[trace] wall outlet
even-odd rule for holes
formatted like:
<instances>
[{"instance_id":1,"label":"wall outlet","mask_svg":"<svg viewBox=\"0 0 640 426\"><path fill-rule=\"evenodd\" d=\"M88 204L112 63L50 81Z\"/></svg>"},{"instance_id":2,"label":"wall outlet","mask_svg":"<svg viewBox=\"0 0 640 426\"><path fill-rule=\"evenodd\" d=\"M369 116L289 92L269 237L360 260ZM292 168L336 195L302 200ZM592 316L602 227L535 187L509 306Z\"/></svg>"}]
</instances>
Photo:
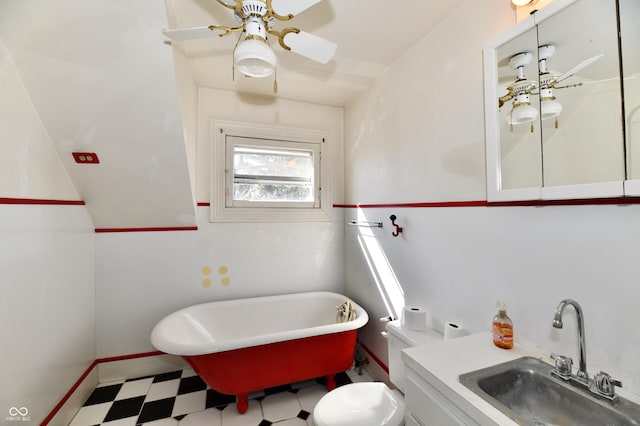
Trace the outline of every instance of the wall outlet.
<instances>
[{"instance_id":1,"label":"wall outlet","mask_svg":"<svg viewBox=\"0 0 640 426\"><path fill-rule=\"evenodd\" d=\"M83 164L97 164L99 163L99 159L96 153L82 152L72 152L72 154L76 163Z\"/></svg>"}]
</instances>

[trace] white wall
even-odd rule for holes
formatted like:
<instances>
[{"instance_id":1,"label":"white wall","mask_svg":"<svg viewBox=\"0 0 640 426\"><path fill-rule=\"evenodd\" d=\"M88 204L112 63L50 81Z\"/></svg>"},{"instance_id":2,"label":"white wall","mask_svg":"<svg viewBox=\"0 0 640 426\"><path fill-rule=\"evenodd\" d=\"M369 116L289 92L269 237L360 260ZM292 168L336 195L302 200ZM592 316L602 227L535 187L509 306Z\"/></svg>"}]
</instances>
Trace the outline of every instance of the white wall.
<instances>
[{"instance_id":1,"label":"white wall","mask_svg":"<svg viewBox=\"0 0 640 426\"><path fill-rule=\"evenodd\" d=\"M175 79L178 95L186 152L189 168L189 175L194 202L196 200L196 196L195 192L197 187L196 183L197 177L196 171L197 153L197 127L198 87L195 81L186 51L183 48L182 43L173 43L172 48L173 63L175 75ZM174 14L167 11L168 28L174 28L179 26L174 21Z\"/></svg>"},{"instance_id":2,"label":"white wall","mask_svg":"<svg viewBox=\"0 0 640 426\"><path fill-rule=\"evenodd\" d=\"M0 423L4 423L11 407L27 407L32 424L40 423L95 359L94 246L93 225L83 205L4 204L0 203L0 341L2 345L0 368ZM0 198L76 201L78 196L35 112L8 53L0 42L0 166ZM60 413L68 418L74 413Z\"/></svg>"},{"instance_id":3,"label":"white wall","mask_svg":"<svg viewBox=\"0 0 640 426\"><path fill-rule=\"evenodd\" d=\"M33 422L41 422L95 359L94 248L93 227L84 206L0 205L0 268L2 275L0 305L0 340L2 344L2 362L0 366L0 412L3 420L11 407L27 407Z\"/></svg>"},{"instance_id":4,"label":"white wall","mask_svg":"<svg viewBox=\"0 0 640 426\"><path fill-rule=\"evenodd\" d=\"M379 203L482 198L485 193L482 78L482 43L513 23L513 15L508 2L492 0L487 2L466 3L451 17L404 55L368 91L348 105L345 111L345 143L346 197L348 201Z\"/></svg>"},{"instance_id":5,"label":"white wall","mask_svg":"<svg viewBox=\"0 0 640 426\"><path fill-rule=\"evenodd\" d=\"M635 256L640 246L640 205L623 206L473 207L393 208L345 209L345 221L356 217L385 222L383 229L346 228L346 270L347 293L366 306L372 319L389 314L378 291L379 283L401 284L405 304L427 306L436 329L447 319L462 323L471 333L489 329L497 298L505 300L515 324L516 343L528 340L545 353L553 351L577 357L574 314L569 307L563 331L551 328L554 309L563 298L575 298L584 308L589 371L603 370L623 379L626 389L640 394L640 368L635 360L640 349L640 338L634 317L640 293L635 281ZM510 3L502 0L479 2L468 0L455 14L404 56L375 85L345 108L346 204L421 202L461 200L485 200L482 45L516 21ZM380 337L381 323L372 320L363 334L363 342L386 361L385 341ZM405 232L398 238L392 237L389 216L395 213Z\"/></svg>"},{"instance_id":6,"label":"white wall","mask_svg":"<svg viewBox=\"0 0 640 426\"><path fill-rule=\"evenodd\" d=\"M45 198L54 192L60 199L79 200L78 195L58 157L55 149L35 110L9 53L0 38L0 110L0 137L1 145L0 168L2 175L0 182L0 196L19 198Z\"/></svg>"},{"instance_id":7,"label":"white wall","mask_svg":"<svg viewBox=\"0 0 640 426\"><path fill-rule=\"evenodd\" d=\"M97 357L137 353L153 350L149 338L152 328L162 317L182 307L204 302L262 295L319 290L344 291L344 229L342 209L334 209L332 221L313 223L209 223L209 206L198 206L198 231L180 232L102 233L97 235ZM204 205L209 202L210 125L213 119L328 130L333 135L327 143L332 143L331 152L334 157L334 203L342 203L343 174L342 149L342 109L268 98L254 98L217 90L200 89L199 103L197 165L198 201Z\"/></svg>"}]
</instances>

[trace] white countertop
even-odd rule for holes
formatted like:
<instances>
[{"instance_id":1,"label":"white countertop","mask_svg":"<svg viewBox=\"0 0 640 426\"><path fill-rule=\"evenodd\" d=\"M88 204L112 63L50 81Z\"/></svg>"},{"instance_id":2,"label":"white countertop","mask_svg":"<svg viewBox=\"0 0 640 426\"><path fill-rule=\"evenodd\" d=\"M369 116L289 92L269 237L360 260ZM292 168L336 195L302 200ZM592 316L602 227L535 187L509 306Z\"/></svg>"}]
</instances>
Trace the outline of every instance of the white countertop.
<instances>
[{"instance_id":1,"label":"white countertop","mask_svg":"<svg viewBox=\"0 0 640 426\"><path fill-rule=\"evenodd\" d=\"M507 350L496 347L492 341L492 335L489 331L458 338L410 348L403 350L402 357L406 364L423 377L440 392L480 424L487 425L518 425L516 423L458 381L458 375L526 356L533 356L539 358L544 358L516 342L513 349Z\"/></svg>"},{"instance_id":2,"label":"white countertop","mask_svg":"<svg viewBox=\"0 0 640 426\"><path fill-rule=\"evenodd\" d=\"M456 405L481 425L518 425L516 423L472 391L460 383L458 379L459 375L525 356L529 356L541 359L553 365L553 361L546 355L535 350L533 345L519 339L514 343L514 348L509 350L498 348L492 343L492 333L487 331L450 340L444 340L414 347L403 350L402 357L405 363ZM639 398L622 391L620 395L637 403Z\"/></svg>"}]
</instances>

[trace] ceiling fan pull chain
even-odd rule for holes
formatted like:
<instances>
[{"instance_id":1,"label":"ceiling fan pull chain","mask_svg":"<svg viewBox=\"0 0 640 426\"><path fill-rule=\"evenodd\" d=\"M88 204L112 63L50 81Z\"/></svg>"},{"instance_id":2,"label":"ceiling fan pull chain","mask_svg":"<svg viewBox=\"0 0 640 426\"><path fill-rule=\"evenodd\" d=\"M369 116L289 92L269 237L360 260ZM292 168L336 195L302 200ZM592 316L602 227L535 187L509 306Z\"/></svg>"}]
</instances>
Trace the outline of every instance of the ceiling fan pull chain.
<instances>
[{"instance_id":1,"label":"ceiling fan pull chain","mask_svg":"<svg viewBox=\"0 0 640 426\"><path fill-rule=\"evenodd\" d=\"M533 123L532 121L530 128L530 132L533 133L534 133L534 128Z\"/></svg>"},{"instance_id":2,"label":"ceiling fan pull chain","mask_svg":"<svg viewBox=\"0 0 640 426\"><path fill-rule=\"evenodd\" d=\"M232 58L235 57L235 52L241 39L244 32L243 30L243 32L239 34L238 38L235 45L234 44L234 48L232 52ZM235 82L235 60L232 59L232 81Z\"/></svg>"},{"instance_id":3,"label":"ceiling fan pull chain","mask_svg":"<svg viewBox=\"0 0 640 426\"><path fill-rule=\"evenodd\" d=\"M274 70L274 83L273 88L274 94L277 94L278 90L277 79L277 66Z\"/></svg>"},{"instance_id":4,"label":"ceiling fan pull chain","mask_svg":"<svg viewBox=\"0 0 640 426\"><path fill-rule=\"evenodd\" d=\"M558 126L558 120L556 116L555 121L555 127L557 130Z\"/></svg>"},{"instance_id":5,"label":"ceiling fan pull chain","mask_svg":"<svg viewBox=\"0 0 640 426\"><path fill-rule=\"evenodd\" d=\"M511 110L509 113L509 119L508 121L509 125L509 129L510 133L513 133L513 120L512 122L513 106Z\"/></svg>"}]
</instances>

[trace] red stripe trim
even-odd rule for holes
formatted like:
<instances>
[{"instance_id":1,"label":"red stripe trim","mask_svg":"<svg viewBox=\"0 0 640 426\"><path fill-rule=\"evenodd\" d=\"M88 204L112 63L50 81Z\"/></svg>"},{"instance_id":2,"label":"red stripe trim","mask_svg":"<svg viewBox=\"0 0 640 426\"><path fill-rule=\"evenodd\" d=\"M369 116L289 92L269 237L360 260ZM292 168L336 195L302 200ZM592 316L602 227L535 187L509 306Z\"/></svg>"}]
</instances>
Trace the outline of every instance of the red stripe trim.
<instances>
[{"instance_id":1,"label":"red stripe trim","mask_svg":"<svg viewBox=\"0 0 640 426\"><path fill-rule=\"evenodd\" d=\"M640 197L617 197L615 198L599 198L577 199L555 200L541 200L519 201L494 202L488 203L488 207L495 206L556 206L560 205L564 206L577 205L625 205L640 204Z\"/></svg>"},{"instance_id":2,"label":"red stripe trim","mask_svg":"<svg viewBox=\"0 0 640 426\"><path fill-rule=\"evenodd\" d=\"M349 205L345 204L334 204L334 207L339 208L387 208L391 207L396 208L414 208L437 207L477 207L479 206L484 207L489 204L485 201L451 201L449 202L428 202L406 203L394 203L372 204L353 204Z\"/></svg>"},{"instance_id":3,"label":"red stripe trim","mask_svg":"<svg viewBox=\"0 0 640 426\"><path fill-rule=\"evenodd\" d=\"M159 232L166 231L195 231L198 229L196 225L191 227L160 227L138 228L96 228L95 231L97 233L111 233L134 232Z\"/></svg>"},{"instance_id":4,"label":"red stripe trim","mask_svg":"<svg viewBox=\"0 0 640 426\"><path fill-rule=\"evenodd\" d=\"M514 201L492 202L481 200L461 201L439 202L398 203L364 204L334 204L335 208L403 208L430 208L453 207L485 207L538 206L577 205L621 205L640 204L640 197L618 197L616 198L598 198L578 199L556 200L536 200Z\"/></svg>"},{"instance_id":5,"label":"red stripe trim","mask_svg":"<svg viewBox=\"0 0 640 426\"><path fill-rule=\"evenodd\" d=\"M152 351L148 352L117 356L101 358L97 359L95 363L101 363L117 361L134 359L152 356L163 355L166 353L159 351Z\"/></svg>"},{"instance_id":6,"label":"red stripe trim","mask_svg":"<svg viewBox=\"0 0 640 426\"><path fill-rule=\"evenodd\" d=\"M363 343L359 340L359 344L384 371L388 374L389 374L389 370L387 365L369 348Z\"/></svg>"},{"instance_id":7,"label":"red stripe trim","mask_svg":"<svg viewBox=\"0 0 640 426\"><path fill-rule=\"evenodd\" d=\"M43 421L40 426L46 426L55 416L62 407L77 389L85 379L97 365L97 360L94 360L91 364L78 380L75 383L72 387L63 397Z\"/></svg>"},{"instance_id":8,"label":"red stripe trim","mask_svg":"<svg viewBox=\"0 0 640 426\"><path fill-rule=\"evenodd\" d=\"M34 205L85 205L85 202L81 200L59 200L39 199L17 198L6 198L0 197L0 204L11 204Z\"/></svg>"},{"instance_id":9,"label":"red stripe trim","mask_svg":"<svg viewBox=\"0 0 640 426\"><path fill-rule=\"evenodd\" d=\"M210 206L210 203L208 202L199 202L198 201L197 206L206 207Z\"/></svg>"}]
</instances>

